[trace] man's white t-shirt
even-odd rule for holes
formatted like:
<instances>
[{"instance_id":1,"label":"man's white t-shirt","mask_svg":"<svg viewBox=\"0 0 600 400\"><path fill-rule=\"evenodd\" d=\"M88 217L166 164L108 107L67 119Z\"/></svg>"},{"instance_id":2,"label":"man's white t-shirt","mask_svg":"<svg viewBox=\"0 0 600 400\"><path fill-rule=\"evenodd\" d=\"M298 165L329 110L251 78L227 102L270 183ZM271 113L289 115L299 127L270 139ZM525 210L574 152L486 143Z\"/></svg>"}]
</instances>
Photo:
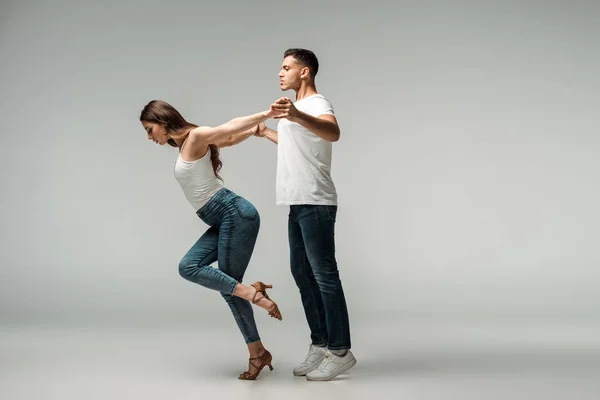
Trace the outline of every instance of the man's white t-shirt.
<instances>
[{"instance_id":1,"label":"man's white t-shirt","mask_svg":"<svg viewBox=\"0 0 600 400\"><path fill-rule=\"evenodd\" d=\"M296 205L300 204L315 205L337 205L337 195L335 186L331 176L332 143L321 138L301 125L285 119L281 119L278 125L278 153L276 183L276 205ZM293 104L298 110L315 117L325 114L334 115L333 107L325 97L319 94L315 94L297 101Z\"/></svg>"}]
</instances>

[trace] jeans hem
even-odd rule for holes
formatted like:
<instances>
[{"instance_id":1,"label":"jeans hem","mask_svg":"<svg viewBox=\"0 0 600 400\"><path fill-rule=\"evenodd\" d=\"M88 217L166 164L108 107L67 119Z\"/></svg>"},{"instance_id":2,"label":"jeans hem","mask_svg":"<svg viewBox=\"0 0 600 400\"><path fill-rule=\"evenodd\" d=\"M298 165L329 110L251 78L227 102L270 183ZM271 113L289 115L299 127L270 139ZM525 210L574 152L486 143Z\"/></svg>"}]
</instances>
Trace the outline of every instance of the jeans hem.
<instances>
[{"instance_id":1,"label":"jeans hem","mask_svg":"<svg viewBox=\"0 0 600 400\"><path fill-rule=\"evenodd\" d=\"M331 350L350 350L351 347L349 346L329 346L328 349Z\"/></svg>"},{"instance_id":2,"label":"jeans hem","mask_svg":"<svg viewBox=\"0 0 600 400\"><path fill-rule=\"evenodd\" d=\"M231 283L231 288L227 291L222 293L224 293L233 296L238 282L236 281Z\"/></svg>"}]
</instances>

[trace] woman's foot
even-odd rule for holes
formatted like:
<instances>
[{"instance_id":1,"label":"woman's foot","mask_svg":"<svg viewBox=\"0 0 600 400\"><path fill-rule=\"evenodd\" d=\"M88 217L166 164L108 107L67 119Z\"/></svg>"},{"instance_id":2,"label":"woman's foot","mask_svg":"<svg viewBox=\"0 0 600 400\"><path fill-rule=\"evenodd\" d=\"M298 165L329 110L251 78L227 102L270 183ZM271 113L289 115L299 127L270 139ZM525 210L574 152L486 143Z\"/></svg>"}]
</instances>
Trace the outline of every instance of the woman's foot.
<instances>
[{"instance_id":1,"label":"woman's foot","mask_svg":"<svg viewBox=\"0 0 600 400\"><path fill-rule=\"evenodd\" d=\"M266 310L270 316L275 318L282 321L282 316L280 312L276 303L272 301L266 292L266 289L272 288L272 285L267 285L259 281L252 284L251 287L254 288L254 293L252 298L250 301L260 307Z\"/></svg>"},{"instance_id":2,"label":"woman's foot","mask_svg":"<svg viewBox=\"0 0 600 400\"><path fill-rule=\"evenodd\" d=\"M265 366L268 366L271 371L274 369L271 364L272 360L272 356L264 347L261 354L254 357L249 357L249 363L248 370L241 374L240 373L239 380L255 380Z\"/></svg>"}]
</instances>

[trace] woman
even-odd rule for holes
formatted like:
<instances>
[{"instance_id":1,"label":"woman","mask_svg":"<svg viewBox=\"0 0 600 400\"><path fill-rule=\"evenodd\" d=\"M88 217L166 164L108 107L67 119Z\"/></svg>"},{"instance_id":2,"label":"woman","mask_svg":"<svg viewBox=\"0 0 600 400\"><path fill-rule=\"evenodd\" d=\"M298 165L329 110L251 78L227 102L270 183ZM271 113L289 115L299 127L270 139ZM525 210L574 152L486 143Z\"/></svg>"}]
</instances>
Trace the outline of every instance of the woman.
<instances>
[{"instance_id":1,"label":"woman","mask_svg":"<svg viewBox=\"0 0 600 400\"><path fill-rule=\"evenodd\" d=\"M258 281L247 287L241 283L255 246L260 224L259 214L251 203L223 186L218 172L222 165L219 155L219 148L236 144L254 134L264 126L264 121L277 114L273 107L267 111L233 119L218 127L198 126L187 122L178 111L166 102L155 100L146 105L141 114L140 119L149 139L161 146L167 144L180 149L174 168L174 174L190 204L209 228L184 256L179 265L180 276L190 281L221 293L228 304L248 347L250 356L248 370L240 375L239 379L254 380L266 365L272 370L272 356L264 347L260 339L250 302L268 311L269 315L281 321L282 317L276 303L271 300L265 290L272 287ZM218 269L210 266L218 260Z\"/></svg>"}]
</instances>

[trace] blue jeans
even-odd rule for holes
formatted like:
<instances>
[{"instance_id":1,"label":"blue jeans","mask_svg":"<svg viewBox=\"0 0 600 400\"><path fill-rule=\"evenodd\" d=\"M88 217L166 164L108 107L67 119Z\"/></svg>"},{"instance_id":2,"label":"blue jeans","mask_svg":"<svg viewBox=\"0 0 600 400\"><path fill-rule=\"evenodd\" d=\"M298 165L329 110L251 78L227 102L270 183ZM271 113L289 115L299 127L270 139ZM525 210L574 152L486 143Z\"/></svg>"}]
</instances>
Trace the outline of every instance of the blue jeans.
<instances>
[{"instance_id":1,"label":"blue jeans","mask_svg":"<svg viewBox=\"0 0 600 400\"><path fill-rule=\"evenodd\" d=\"M191 248L179 263L179 272L182 277L192 282L213 290L219 291L229 306L246 343L258 342L260 339L250 302L233 295L237 284L241 283L254 249L260 226L260 220L258 212L251 203L226 188L221 188L201 209L197 211L197 215L210 227ZM218 261L218 269L210 266Z\"/></svg>"},{"instance_id":2,"label":"blue jeans","mask_svg":"<svg viewBox=\"0 0 600 400\"><path fill-rule=\"evenodd\" d=\"M291 271L299 290L305 314L311 333L312 343L316 345L327 345L330 350L350 349L351 345L348 312L335 256L335 240L334 236L337 206L313 205L291 205L288 221L288 230L290 253Z\"/></svg>"}]
</instances>

